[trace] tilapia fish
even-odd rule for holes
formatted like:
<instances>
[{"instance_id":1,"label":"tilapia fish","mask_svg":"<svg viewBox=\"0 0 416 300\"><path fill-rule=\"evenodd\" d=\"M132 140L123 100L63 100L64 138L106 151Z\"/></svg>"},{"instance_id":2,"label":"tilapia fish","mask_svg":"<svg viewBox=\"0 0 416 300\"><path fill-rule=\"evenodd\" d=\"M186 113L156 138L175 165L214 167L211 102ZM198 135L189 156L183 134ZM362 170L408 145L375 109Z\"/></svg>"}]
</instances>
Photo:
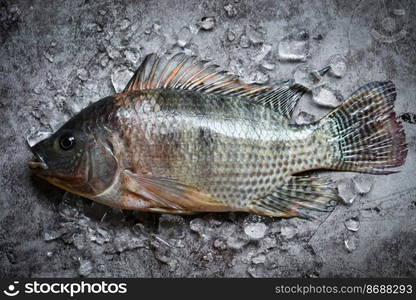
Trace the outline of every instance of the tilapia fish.
<instances>
[{"instance_id":1,"label":"tilapia fish","mask_svg":"<svg viewBox=\"0 0 416 300\"><path fill-rule=\"evenodd\" d=\"M388 174L397 171L397 167L403 165L407 154L404 131L393 110L396 92L393 82L372 82L358 89L340 106L319 121L306 125L291 125L290 118L295 106L304 92L304 88L290 81L274 86L244 84L233 75L208 62L181 53L169 58L152 54L147 56L127 85L123 92L100 100L87 107L71 119L52 135L31 148L37 159L28 163L40 177L65 190L116 208L167 213L176 213L240 211L278 217L309 216L308 210L326 211L340 198L330 181L317 176L304 176L301 172L320 169L363 172L373 174Z\"/></svg>"}]
</instances>

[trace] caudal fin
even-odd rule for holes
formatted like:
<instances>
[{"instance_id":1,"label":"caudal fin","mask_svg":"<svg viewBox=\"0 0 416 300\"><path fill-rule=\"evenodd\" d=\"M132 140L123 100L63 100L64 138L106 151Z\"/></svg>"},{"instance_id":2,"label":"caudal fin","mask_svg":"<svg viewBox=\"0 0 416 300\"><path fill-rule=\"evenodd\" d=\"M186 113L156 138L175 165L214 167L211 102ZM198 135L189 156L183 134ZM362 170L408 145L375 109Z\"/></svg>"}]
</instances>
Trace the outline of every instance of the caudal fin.
<instances>
[{"instance_id":1,"label":"caudal fin","mask_svg":"<svg viewBox=\"0 0 416 300\"><path fill-rule=\"evenodd\" d=\"M352 94L350 98L334 111L321 120L322 125L331 132L333 142L337 153L335 160L331 168L339 170L364 172L374 174L388 174L397 172L396 168L404 164L407 154L407 146L405 140L405 134L401 124L398 122L397 117L393 109L393 103L396 97L396 90L394 84L390 81L386 82L372 82L360 88Z\"/></svg>"}]
</instances>

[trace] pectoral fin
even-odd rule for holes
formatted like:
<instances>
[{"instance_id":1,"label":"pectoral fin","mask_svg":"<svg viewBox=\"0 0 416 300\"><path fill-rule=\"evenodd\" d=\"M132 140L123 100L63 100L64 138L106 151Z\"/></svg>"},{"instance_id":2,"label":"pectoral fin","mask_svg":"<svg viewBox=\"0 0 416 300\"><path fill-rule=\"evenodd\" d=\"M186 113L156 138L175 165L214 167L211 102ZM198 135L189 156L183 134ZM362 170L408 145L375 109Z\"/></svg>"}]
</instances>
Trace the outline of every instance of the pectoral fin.
<instances>
[{"instance_id":1,"label":"pectoral fin","mask_svg":"<svg viewBox=\"0 0 416 300\"><path fill-rule=\"evenodd\" d=\"M230 209L227 206L195 187L189 186L174 179L163 177L133 173L126 169L123 173L123 189L129 193L129 200L131 203L132 197L136 197L147 202L147 207L141 207L136 209L160 212L179 213L183 214L201 211L226 211Z\"/></svg>"}]
</instances>

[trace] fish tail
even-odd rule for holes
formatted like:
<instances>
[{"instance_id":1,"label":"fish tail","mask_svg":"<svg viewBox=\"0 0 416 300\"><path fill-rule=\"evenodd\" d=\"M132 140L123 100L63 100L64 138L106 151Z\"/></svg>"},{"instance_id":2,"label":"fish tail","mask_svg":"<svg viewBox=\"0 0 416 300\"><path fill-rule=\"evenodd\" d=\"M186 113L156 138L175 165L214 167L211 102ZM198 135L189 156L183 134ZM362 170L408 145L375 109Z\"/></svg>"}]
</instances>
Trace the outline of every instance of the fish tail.
<instances>
[{"instance_id":1,"label":"fish tail","mask_svg":"<svg viewBox=\"0 0 416 300\"><path fill-rule=\"evenodd\" d=\"M321 120L320 123L330 135L331 144L334 148L335 154L331 164L330 169L349 171L355 171L373 174L387 174L399 172L394 169L401 166L405 163L407 152L407 145L405 141L405 134L402 126L397 119L393 106L396 96L396 90L394 84L389 82L372 82L360 88L355 92L339 107Z\"/></svg>"}]
</instances>

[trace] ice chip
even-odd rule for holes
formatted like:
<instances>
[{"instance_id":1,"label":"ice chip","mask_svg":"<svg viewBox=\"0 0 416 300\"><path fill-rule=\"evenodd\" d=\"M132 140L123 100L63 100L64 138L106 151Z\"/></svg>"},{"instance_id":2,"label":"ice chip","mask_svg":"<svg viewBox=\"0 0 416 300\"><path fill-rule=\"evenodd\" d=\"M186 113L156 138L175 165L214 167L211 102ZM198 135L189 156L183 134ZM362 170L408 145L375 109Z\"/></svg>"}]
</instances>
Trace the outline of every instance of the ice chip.
<instances>
[{"instance_id":1,"label":"ice chip","mask_svg":"<svg viewBox=\"0 0 416 300\"><path fill-rule=\"evenodd\" d=\"M44 86L40 84L41 85L38 85L33 89L34 93L39 94L41 94L43 89L45 88Z\"/></svg>"},{"instance_id":2,"label":"ice chip","mask_svg":"<svg viewBox=\"0 0 416 300\"><path fill-rule=\"evenodd\" d=\"M343 200L344 204L350 205L354 202L358 195L355 192L354 184L353 183L351 179L343 179L339 181L337 185L338 193L342 200Z\"/></svg>"},{"instance_id":3,"label":"ice chip","mask_svg":"<svg viewBox=\"0 0 416 300\"><path fill-rule=\"evenodd\" d=\"M401 16L405 15L405 10L400 8L396 8L398 9L393 9L393 14L397 16Z\"/></svg>"},{"instance_id":4,"label":"ice chip","mask_svg":"<svg viewBox=\"0 0 416 300\"><path fill-rule=\"evenodd\" d=\"M92 272L93 266L91 262L92 261L86 260L81 260L80 263L79 270L78 268L79 275L83 276L87 276Z\"/></svg>"},{"instance_id":5,"label":"ice chip","mask_svg":"<svg viewBox=\"0 0 416 300\"><path fill-rule=\"evenodd\" d=\"M207 254L203 256L203 259L208 262L212 262L214 259L214 257L212 253L210 252L207 253Z\"/></svg>"},{"instance_id":6,"label":"ice chip","mask_svg":"<svg viewBox=\"0 0 416 300\"><path fill-rule=\"evenodd\" d=\"M51 53L44 51L46 52L43 52L44 57L51 63L55 62L54 61L54 57Z\"/></svg>"},{"instance_id":7,"label":"ice chip","mask_svg":"<svg viewBox=\"0 0 416 300\"><path fill-rule=\"evenodd\" d=\"M49 137L52 133L50 132L41 131L37 131L28 135L26 138L27 144L30 146L28 147L32 147L35 145L39 142Z\"/></svg>"},{"instance_id":8,"label":"ice chip","mask_svg":"<svg viewBox=\"0 0 416 300\"><path fill-rule=\"evenodd\" d=\"M278 53L280 60L287 61L306 61L309 56L309 39L307 35L299 35L295 37L291 36L288 36L284 38L279 42L278 47Z\"/></svg>"},{"instance_id":9,"label":"ice chip","mask_svg":"<svg viewBox=\"0 0 416 300\"><path fill-rule=\"evenodd\" d=\"M157 34L160 34L161 29L161 25L157 23L154 23L152 26L152 31Z\"/></svg>"},{"instance_id":10,"label":"ice chip","mask_svg":"<svg viewBox=\"0 0 416 300\"><path fill-rule=\"evenodd\" d=\"M88 230L88 234L90 241L94 242L97 244L102 245L105 243L109 242L111 237L109 232L107 230L97 227L96 230L94 230L90 228Z\"/></svg>"},{"instance_id":11,"label":"ice chip","mask_svg":"<svg viewBox=\"0 0 416 300\"><path fill-rule=\"evenodd\" d=\"M201 26L201 29L208 31L212 30L215 26L215 19L212 17L203 17L199 23L200 28Z\"/></svg>"},{"instance_id":12,"label":"ice chip","mask_svg":"<svg viewBox=\"0 0 416 300\"><path fill-rule=\"evenodd\" d=\"M229 3L224 6L224 10L226 11L227 16L231 18L237 15L237 11L232 4Z\"/></svg>"},{"instance_id":13,"label":"ice chip","mask_svg":"<svg viewBox=\"0 0 416 300\"><path fill-rule=\"evenodd\" d=\"M100 64L102 67L106 67L109 61L109 58L108 57L104 57L100 60Z\"/></svg>"},{"instance_id":14,"label":"ice chip","mask_svg":"<svg viewBox=\"0 0 416 300\"><path fill-rule=\"evenodd\" d=\"M353 235L349 235L344 241L344 245L348 252L350 252L350 253L356 250L358 246L359 241L357 236Z\"/></svg>"},{"instance_id":15,"label":"ice chip","mask_svg":"<svg viewBox=\"0 0 416 300\"><path fill-rule=\"evenodd\" d=\"M111 75L111 81L114 89L116 93L123 91L123 90L132 76L133 76L133 72L132 72L127 69L121 69L119 70L118 70Z\"/></svg>"},{"instance_id":16,"label":"ice chip","mask_svg":"<svg viewBox=\"0 0 416 300\"><path fill-rule=\"evenodd\" d=\"M246 30L246 33L249 39L253 45L256 45L264 43L265 37L265 33L262 27L248 26Z\"/></svg>"},{"instance_id":17,"label":"ice chip","mask_svg":"<svg viewBox=\"0 0 416 300\"><path fill-rule=\"evenodd\" d=\"M356 232L358 231L360 227L360 223L357 217L352 217L354 218L347 219L344 223L345 226L349 231Z\"/></svg>"},{"instance_id":18,"label":"ice chip","mask_svg":"<svg viewBox=\"0 0 416 300\"><path fill-rule=\"evenodd\" d=\"M265 235L267 230L267 226L263 223L259 222L260 223L255 223L249 224L244 227L244 231L249 238L255 240L257 240L263 238Z\"/></svg>"},{"instance_id":19,"label":"ice chip","mask_svg":"<svg viewBox=\"0 0 416 300\"><path fill-rule=\"evenodd\" d=\"M130 250L144 247L144 239L135 237L130 234L126 232L120 232L115 236L114 240L114 244L115 250L119 253L121 253L127 250Z\"/></svg>"},{"instance_id":20,"label":"ice chip","mask_svg":"<svg viewBox=\"0 0 416 300\"><path fill-rule=\"evenodd\" d=\"M187 41L179 39L178 38L177 45L182 48L183 48L187 45Z\"/></svg>"},{"instance_id":21,"label":"ice chip","mask_svg":"<svg viewBox=\"0 0 416 300\"><path fill-rule=\"evenodd\" d=\"M86 249L88 244L87 243L85 235L81 233L74 233L70 238L70 242L72 242L76 249L80 250L84 250Z\"/></svg>"},{"instance_id":22,"label":"ice chip","mask_svg":"<svg viewBox=\"0 0 416 300\"><path fill-rule=\"evenodd\" d=\"M192 24L188 25L187 27L189 30L191 34L196 35L199 31L199 27Z\"/></svg>"},{"instance_id":23,"label":"ice chip","mask_svg":"<svg viewBox=\"0 0 416 300\"><path fill-rule=\"evenodd\" d=\"M198 233L201 238L205 240L207 240L211 238L215 232L213 224L208 224L204 219L198 218L194 218L189 224L190 229L194 232Z\"/></svg>"},{"instance_id":24,"label":"ice chip","mask_svg":"<svg viewBox=\"0 0 416 300\"><path fill-rule=\"evenodd\" d=\"M274 70L275 66L275 64L270 63L266 61L264 61L261 65L262 68L266 70L270 71Z\"/></svg>"},{"instance_id":25,"label":"ice chip","mask_svg":"<svg viewBox=\"0 0 416 300\"><path fill-rule=\"evenodd\" d=\"M269 75L261 71L257 71L253 73L246 79L248 80L244 80L248 83L264 84L268 82L269 80Z\"/></svg>"},{"instance_id":26,"label":"ice chip","mask_svg":"<svg viewBox=\"0 0 416 300\"><path fill-rule=\"evenodd\" d=\"M239 45L243 48L248 48L250 45L250 41L246 34L244 33L240 36Z\"/></svg>"},{"instance_id":27,"label":"ice chip","mask_svg":"<svg viewBox=\"0 0 416 300\"><path fill-rule=\"evenodd\" d=\"M89 75L87 70L83 68L78 70L77 71L77 76L80 80L85 81L89 78Z\"/></svg>"},{"instance_id":28,"label":"ice chip","mask_svg":"<svg viewBox=\"0 0 416 300\"><path fill-rule=\"evenodd\" d=\"M286 238L289 239L293 237L296 233L296 231L293 227L285 226L281 228L281 235Z\"/></svg>"},{"instance_id":29,"label":"ice chip","mask_svg":"<svg viewBox=\"0 0 416 300\"><path fill-rule=\"evenodd\" d=\"M353 177L354 186L356 191L361 195L366 194L370 191L373 186L374 182L374 177L370 175L361 174Z\"/></svg>"},{"instance_id":30,"label":"ice chip","mask_svg":"<svg viewBox=\"0 0 416 300\"><path fill-rule=\"evenodd\" d=\"M236 250L240 249L248 243L249 241L247 238L240 233L235 232L228 236L227 235L226 242L227 246L232 249Z\"/></svg>"},{"instance_id":31,"label":"ice chip","mask_svg":"<svg viewBox=\"0 0 416 300\"><path fill-rule=\"evenodd\" d=\"M342 98L339 92L327 86L323 85L316 88L312 90L312 98L315 103L321 106L325 107L329 107L333 108L339 106L342 102Z\"/></svg>"},{"instance_id":32,"label":"ice chip","mask_svg":"<svg viewBox=\"0 0 416 300\"><path fill-rule=\"evenodd\" d=\"M178 216L165 214L160 216L159 221L159 225L158 230L159 236L165 239L179 239L183 238L185 234L184 230L185 226L185 222L183 218L184 217Z\"/></svg>"},{"instance_id":33,"label":"ice chip","mask_svg":"<svg viewBox=\"0 0 416 300\"><path fill-rule=\"evenodd\" d=\"M57 239L61 237L65 232L63 230L59 230L57 231L45 232L43 236L44 240L47 241L52 241Z\"/></svg>"},{"instance_id":34,"label":"ice chip","mask_svg":"<svg viewBox=\"0 0 416 300\"><path fill-rule=\"evenodd\" d=\"M127 29L130 25L131 24L130 20L126 19L123 19L120 24L120 29L123 30Z\"/></svg>"},{"instance_id":35,"label":"ice chip","mask_svg":"<svg viewBox=\"0 0 416 300\"><path fill-rule=\"evenodd\" d=\"M295 83L299 84L306 88L306 89L311 90L317 86L320 82L321 78L321 76L316 76L317 74L319 75L319 73L314 69L310 66L307 64L301 64L296 67L293 76L294 81L295 79Z\"/></svg>"},{"instance_id":36,"label":"ice chip","mask_svg":"<svg viewBox=\"0 0 416 300\"><path fill-rule=\"evenodd\" d=\"M133 50L126 50L124 53L124 55L129 62L134 65L137 65L139 62L141 58L141 53L139 51Z\"/></svg>"},{"instance_id":37,"label":"ice chip","mask_svg":"<svg viewBox=\"0 0 416 300\"><path fill-rule=\"evenodd\" d=\"M213 243L213 247L216 249L220 250L224 250L228 248L227 247L224 241L220 239L216 239Z\"/></svg>"},{"instance_id":38,"label":"ice chip","mask_svg":"<svg viewBox=\"0 0 416 300\"><path fill-rule=\"evenodd\" d=\"M232 30L228 29L226 33L228 41L232 42L233 41L234 41L236 37L234 32Z\"/></svg>"},{"instance_id":39,"label":"ice chip","mask_svg":"<svg viewBox=\"0 0 416 300\"><path fill-rule=\"evenodd\" d=\"M392 32L395 31L397 25L395 19L390 17L384 18L381 24L384 30L388 32Z\"/></svg>"},{"instance_id":40,"label":"ice chip","mask_svg":"<svg viewBox=\"0 0 416 300\"><path fill-rule=\"evenodd\" d=\"M297 115L295 119L295 123L299 125L309 124L315 121L315 116L310 114L303 111L300 111L298 115Z\"/></svg>"},{"instance_id":41,"label":"ice chip","mask_svg":"<svg viewBox=\"0 0 416 300\"><path fill-rule=\"evenodd\" d=\"M330 63L329 61L330 67L330 74L336 77L341 78L346 74L347 70L347 65L346 61L344 57L340 55L335 55L330 58Z\"/></svg>"},{"instance_id":42,"label":"ice chip","mask_svg":"<svg viewBox=\"0 0 416 300\"><path fill-rule=\"evenodd\" d=\"M259 254L255 256L254 256L251 261L254 264L261 264L265 263L266 259L266 256L263 254Z\"/></svg>"},{"instance_id":43,"label":"ice chip","mask_svg":"<svg viewBox=\"0 0 416 300\"><path fill-rule=\"evenodd\" d=\"M209 235L207 233L207 226L206 221L200 218L196 218L190 221L190 227L191 231L198 233L201 238L205 239L209 239Z\"/></svg>"},{"instance_id":44,"label":"ice chip","mask_svg":"<svg viewBox=\"0 0 416 300\"><path fill-rule=\"evenodd\" d=\"M145 236L147 236L149 233L145 226L144 225L140 223L136 223L131 229L134 234L140 237Z\"/></svg>"},{"instance_id":45,"label":"ice chip","mask_svg":"<svg viewBox=\"0 0 416 300\"><path fill-rule=\"evenodd\" d=\"M254 61L257 63L259 63L271 52L272 48L273 47L269 44L263 44L258 52L257 51L255 58L254 56Z\"/></svg>"},{"instance_id":46,"label":"ice chip","mask_svg":"<svg viewBox=\"0 0 416 300\"><path fill-rule=\"evenodd\" d=\"M110 58L114 60L120 57L120 54L117 49L116 49L110 45L106 48L107 54Z\"/></svg>"},{"instance_id":47,"label":"ice chip","mask_svg":"<svg viewBox=\"0 0 416 300\"><path fill-rule=\"evenodd\" d=\"M183 48L187 46L192 40L193 39L193 35L190 28L187 26L183 27L182 27L178 34L176 43L179 47Z\"/></svg>"}]
</instances>

